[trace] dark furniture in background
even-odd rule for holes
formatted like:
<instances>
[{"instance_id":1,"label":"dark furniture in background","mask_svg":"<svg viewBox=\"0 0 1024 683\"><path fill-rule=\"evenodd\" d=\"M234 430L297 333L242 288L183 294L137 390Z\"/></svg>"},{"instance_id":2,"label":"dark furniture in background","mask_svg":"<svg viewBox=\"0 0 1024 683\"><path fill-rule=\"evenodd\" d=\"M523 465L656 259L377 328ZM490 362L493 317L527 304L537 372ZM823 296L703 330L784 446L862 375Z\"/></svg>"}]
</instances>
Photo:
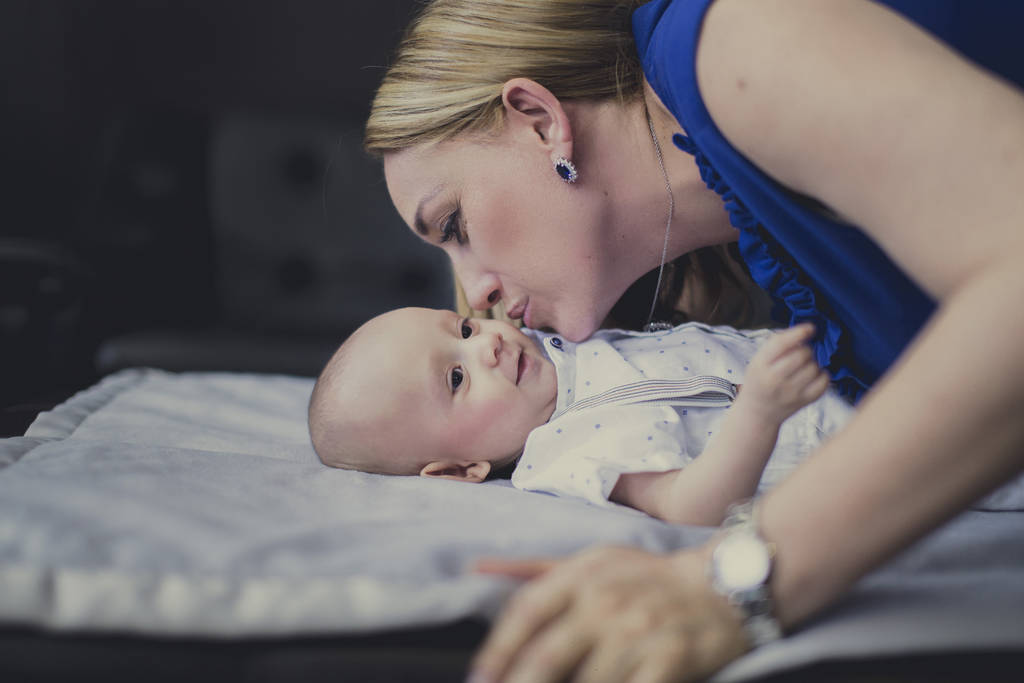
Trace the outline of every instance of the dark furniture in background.
<instances>
[{"instance_id":1,"label":"dark furniture in background","mask_svg":"<svg viewBox=\"0 0 1024 683\"><path fill-rule=\"evenodd\" d=\"M34 414L114 370L135 364L177 370L234 370L314 375L344 336L374 313L405 304L444 306L451 302L450 276L443 255L412 238L388 200L380 166L361 151L361 128L383 67L414 7L413 0L339 2L332 0L162 2L115 0L13 0L0 6L0 59L6 91L1 129L4 202L0 206L0 435L20 435Z\"/></svg>"}]
</instances>

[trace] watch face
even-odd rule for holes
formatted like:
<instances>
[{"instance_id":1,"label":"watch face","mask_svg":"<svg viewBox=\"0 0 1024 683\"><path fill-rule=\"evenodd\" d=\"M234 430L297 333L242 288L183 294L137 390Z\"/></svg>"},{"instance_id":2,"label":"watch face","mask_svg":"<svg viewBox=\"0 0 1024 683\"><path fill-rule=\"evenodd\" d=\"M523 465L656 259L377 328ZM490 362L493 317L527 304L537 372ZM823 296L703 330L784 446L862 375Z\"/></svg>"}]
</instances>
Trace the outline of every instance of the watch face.
<instances>
[{"instance_id":1,"label":"watch face","mask_svg":"<svg viewBox=\"0 0 1024 683\"><path fill-rule=\"evenodd\" d=\"M756 536L746 533L734 533L727 536L719 543L713 554L714 565L719 582L728 590L740 590L757 587L766 582L771 568L771 558L767 548Z\"/></svg>"}]
</instances>

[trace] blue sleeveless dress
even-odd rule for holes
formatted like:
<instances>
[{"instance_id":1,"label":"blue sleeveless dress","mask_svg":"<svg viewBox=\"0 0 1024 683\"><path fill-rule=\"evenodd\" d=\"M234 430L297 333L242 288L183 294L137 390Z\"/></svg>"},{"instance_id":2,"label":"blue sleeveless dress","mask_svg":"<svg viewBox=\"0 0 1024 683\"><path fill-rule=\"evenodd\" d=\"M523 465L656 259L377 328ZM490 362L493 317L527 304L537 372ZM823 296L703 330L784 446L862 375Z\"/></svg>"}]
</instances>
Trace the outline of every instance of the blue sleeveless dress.
<instances>
[{"instance_id":1,"label":"blue sleeveless dress","mask_svg":"<svg viewBox=\"0 0 1024 683\"><path fill-rule=\"evenodd\" d=\"M654 0L633 12L633 33L648 81L688 134L673 136L674 145L695 157L704 182L722 197L732 224L739 230L738 247L755 281L776 301L775 319L791 324L812 321L819 332L813 343L818 363L829 371L840 392L855 402L888 368L934 311L936 303L895 265L859 228L835 221L765 175L726 141L709 114L698 91L695 58L702 20L712 0ZM1018 34L1024 26L1024 2L1007 0L883 0L885 4L920 25L974 61L1016 83L1024 85L1024 51Z\"/></svg>"}]
</instances>

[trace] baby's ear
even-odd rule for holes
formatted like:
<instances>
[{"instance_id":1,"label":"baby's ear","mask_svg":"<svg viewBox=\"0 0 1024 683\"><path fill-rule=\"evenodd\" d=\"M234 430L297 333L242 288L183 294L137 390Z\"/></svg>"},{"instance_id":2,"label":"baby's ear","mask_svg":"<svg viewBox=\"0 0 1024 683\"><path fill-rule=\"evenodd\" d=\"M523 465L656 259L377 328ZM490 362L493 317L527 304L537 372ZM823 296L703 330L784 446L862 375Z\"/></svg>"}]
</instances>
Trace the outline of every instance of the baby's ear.
<instances>
[{"instance_id":1,"label":"baby's ear","mask_svg":"<svg viewBox=\"0 0 1024 683\"><path fill-rule=\"evenodd\" d=\"M491 463L487 461L468 462L458 462L436 461L428 464L422 468L419 474L424 477L432 477L474 483L481 483L486 479L491 469Z\"/></svg>"}]
</instances>

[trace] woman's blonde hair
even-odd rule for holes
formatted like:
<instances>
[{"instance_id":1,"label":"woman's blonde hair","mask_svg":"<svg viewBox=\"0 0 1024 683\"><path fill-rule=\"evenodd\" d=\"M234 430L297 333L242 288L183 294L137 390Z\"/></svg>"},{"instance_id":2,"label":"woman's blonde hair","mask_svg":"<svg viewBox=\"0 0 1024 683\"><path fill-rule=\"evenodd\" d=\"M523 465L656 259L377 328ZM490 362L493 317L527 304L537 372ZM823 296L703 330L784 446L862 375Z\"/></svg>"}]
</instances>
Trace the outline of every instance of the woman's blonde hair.
<instances>
[{"instance_id":1,"label":"woman's blonde hair","mask_svg":"<svg viewBox=\"0 0 1024 683\"><path fill-rule=\"evenodd\" d=\"M624 103L643 96L644 75L632 33L631 14L648 0L429 0L410 24L376 93L365 130L365 150L378 157L423 144L438 143L463 134L487 134L499 131L504 120L502 88L510 78L525 77L540 83L561 100L617 98ZM673 311L682 302L688 312L677 312L676 319L701 319L708 322L752 323L747 314L735 315L735 305L720 306L729 289L745 290L748 283L736 281L735 268L724 247L713 247L685 255L675 261L675 276L666 279L659 298ZM507 319L499 305L487 311L472 310L456 279L457 310L464 315ZM633 287L647 291L647 304L641 307L646 315L653 285L642 279ZM634 323L612 312L615 324L634 327ZM741 301L740 309L750 308Z\"/></svg>"},{"instance_id":2,"label":"woman's blonde hair","mask_svg":"<svg viewBox=\"0 0 1024 683\"><path fill-rule=\"evenodd\" d=\"M506 81L521 76L540 83L561 100L618 98L629 99L642 94L643 73L631 32L631 13L646 0L435 0L426 4L408 28L376 94L366 128L365 147L371 154L380 155L425 143L440 142L466 132L499 131L503 120L502 89Z\"/></svg>"}]
</instances>

